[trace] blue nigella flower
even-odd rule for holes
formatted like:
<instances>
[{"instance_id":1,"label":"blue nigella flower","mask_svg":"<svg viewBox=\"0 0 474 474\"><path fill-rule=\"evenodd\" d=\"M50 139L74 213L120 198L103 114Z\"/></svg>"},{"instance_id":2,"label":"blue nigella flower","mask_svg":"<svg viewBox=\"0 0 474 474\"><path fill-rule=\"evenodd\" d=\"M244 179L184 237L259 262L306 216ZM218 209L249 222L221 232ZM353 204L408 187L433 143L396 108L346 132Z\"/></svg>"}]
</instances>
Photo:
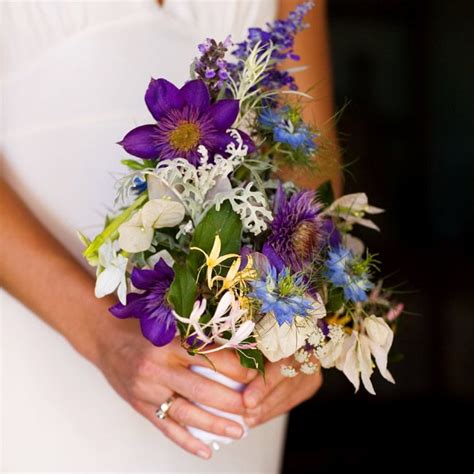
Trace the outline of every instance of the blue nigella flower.
<instances>
[{"instance_id":1,"label":"blue nigella flower","mask_svg":"<svg viewBox=\"0 0 474 474\"><path fill-rule=\"evenodd\" d=\"M293 150L301 149L306 155L314 151L316 147L315 147L314 139L318 136L304 125L294 128L291 123L287 124L278 126L274 130L273 138L275 142L284 143L288 144Z\"/></svg>"},{"instance_id":2,"label":"blue nigella flower","mask_svg":"<svg viewBox=\"0 0 474 474\"><path fill-rule=\"evenodd\" d=\"M319 135L311 130L301 119L298 113L286 105L278 109L265 109L259 114L259 119L261 127L273 132L273 140L278 143L286 144L293 149L302 151L305 155L309 155L315 151L316 147L314 140Z\"/></svg>"},{"instance_id":3,"label":"blue nigella flower","mask_svg":"<svg viewBox=\"0 0 474 474\"><path fill-rule=\"evenodd\" d=\"M261 279L251 283L253 290L248 296L261 301L261 313L273 313L280 327L285 323L291 324L296 316L307 317L314 309L312 300L304 296L305 289L303 279L290 274L287 268L278 273L274 266L269 266L267 272L263 274Z\"/></svg>"},{"instance_id":4,"label":"blue nigella flower","mask_svg":"<svg viewBox=\"0 0 474 474\"><path fill-rule=\"evenodd\" d=\"M373 284L369 279L368 265L359 258L356 258L350 250L340 246L330 251L326 263L326 275L334 286L343 288L344 292L345 298L354 302L361 302L367 300L367 291L373 288Z\"/></svg>"}]
</instances>

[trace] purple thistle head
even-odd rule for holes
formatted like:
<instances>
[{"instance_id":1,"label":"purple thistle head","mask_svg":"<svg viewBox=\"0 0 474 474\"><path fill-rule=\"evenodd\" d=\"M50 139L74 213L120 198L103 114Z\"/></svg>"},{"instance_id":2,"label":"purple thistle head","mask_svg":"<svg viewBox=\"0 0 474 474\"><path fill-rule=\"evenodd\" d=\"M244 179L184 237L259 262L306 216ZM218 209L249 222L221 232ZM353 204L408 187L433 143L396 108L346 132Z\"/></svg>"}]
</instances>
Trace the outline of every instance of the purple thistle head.
<instances>
[{"instance_id":1,"label":"purple thistle head","mask_svg":"<svg viewBox=\"0 0 474 474\"><path fill-rule=\"evenodd\" d=\"M131 280L136 289L145 290L141 293L129 293L127 296L127 304L125 305L118 303L108 310L115 316L119 318L126 318L133 317L139 319L142 332L145 338L151 341L155 346L163 346L171 342L175 336L177 328L176 321L171 308L167 303L166 296L170 286L174 278L174 272L172 268L168 266L164 260L160 259L155 265L153 270L134 268L131 275Z\"/></svg>"},{"instance_id":2,"label":"purple thistle head","mask_svg":"<svg viewBox=\"0 0 474 474\"><path fill-rule=\"evenodd\" d=\"M295 194L288 200L281 185L275 197L275 208L274 219L271 225L271 233L267 241L264 253L275 254L294 272L301 271L312 262L321 245L321 219L320 214L321 208L315 199L315 193L311 191L302 191Z\"/></svg>"},{"instance_id":3,"label":"purple thistle head","mask_svg":"<svg viewBox=\"0 0 474 474\"><path fill-rule=\"evenodd\" d=\"M152 79L145 96L146 103L157 124L139 126L128 133L120 143L128 153L145 159L160 160L179 158L184 158L194 165L198 165L200 160L198 148L201 144L206 147L211 157L216 153L224 153L227 145L234 140L226 131L232 126L239 112L239 102L235 100L220 100L212 105L208 89L202 80L189 81L180 90L166 79ZM253 144L250 138L243 132L239 131L244 141L249 147L249 151L253 151Z\"/></svg>"}]
</instances>

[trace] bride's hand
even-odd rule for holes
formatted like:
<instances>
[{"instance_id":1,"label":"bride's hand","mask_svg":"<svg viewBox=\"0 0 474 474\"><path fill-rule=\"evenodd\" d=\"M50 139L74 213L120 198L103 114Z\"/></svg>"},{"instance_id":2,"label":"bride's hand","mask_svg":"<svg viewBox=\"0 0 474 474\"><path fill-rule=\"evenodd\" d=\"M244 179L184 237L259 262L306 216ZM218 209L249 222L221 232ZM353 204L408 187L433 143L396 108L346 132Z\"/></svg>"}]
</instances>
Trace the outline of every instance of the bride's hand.
<instances>
[{"instance_id":1,"label":"bride's hand","mask_svg":"<svg viewBox=\"0 0 474 474\"><path fill-rule=\"evenodd\" d=\"M136 410L150 421L170 439L189 452L206 459L213 453L208 446L191 435L184 426L191 426L220 435L237 439L242 436L243 430L240 424L209 413L194 405L191 401L196 402L228 412L243 415L245 409L242 395L218 383L196 374L189 369L190 364L210 365L204 358L189 356L180 346L177 340L164 347L158 348L149 343L139 332L135 321L120 321L113 325L113 334L108 334L99 351L98 366L116 391ZM254 377L254 373L240 366L238 360L229 351L213 354L212 361L218 371L238 381L248 382ZM170 408L166 419L160 420L156 415L156 409L172 396L176 397Z\"/></svg>"},{"instance_id":2,"label":"bride's hand","mask_svg":"<svg viewBox=\"0 0 474 474\"><path fill-rule=\"evenodd\" d=\"M281 365L291 365L291 359L286 359L273 363L266 362L265 370L266 374L264 379L261 377L257 377L249 384L244 392L244 401L246 408L245 421L251 427L257 426L289 411L293 408L312 397L320 388L323 381L321 370L312 375L299 374L291 378L286 377L281 374Z\"/></svg>"}]
</instances>

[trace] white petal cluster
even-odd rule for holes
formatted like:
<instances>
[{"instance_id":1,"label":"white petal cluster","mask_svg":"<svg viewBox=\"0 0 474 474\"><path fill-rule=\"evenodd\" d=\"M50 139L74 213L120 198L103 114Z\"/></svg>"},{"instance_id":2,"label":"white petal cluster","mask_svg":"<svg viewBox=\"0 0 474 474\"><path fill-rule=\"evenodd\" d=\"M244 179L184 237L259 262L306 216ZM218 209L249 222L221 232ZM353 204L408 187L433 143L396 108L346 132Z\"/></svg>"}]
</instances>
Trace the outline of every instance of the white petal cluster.
<instances>
[{"instance_id":1,"label":"white petal cluster","mask_svg":"<svg viewBox=\"0 0 474 474\"><path fill-rule=\"evenodd\" d=\"M364 218L365 214L378 214L384 212L384 209L369 205L367 195L364 193L355 193L351 194L345 195L335 200L323 213L325 215L335 216L343 219L350 225L358 224L375 230L380 230L379 228L372 220Z\"/></svg>"},{"instance_id":2,"label":"white petal cluster","mask_svg":"<svg viewBox=\"0 0 474 474\"><path fill-rule=\"evenodd\" d=\"M375 391L372 384L371 379L374 365L371 358L374 358L377 366L382 376L392 383L396 383L387 368L387 363L388 353L391 347L393 340L393 332L389 325L380 317L373 315L364 319L361 325L360 331L353 330L350 335L346 335L335 342L328 349L326 354L320 358L321 365L326 368L335 367L342 371L354 386L357 393L360 386L360 379L368 392L375 395ZM327 344L330 345L332 341Z\"/></svg>"}]
</instances>

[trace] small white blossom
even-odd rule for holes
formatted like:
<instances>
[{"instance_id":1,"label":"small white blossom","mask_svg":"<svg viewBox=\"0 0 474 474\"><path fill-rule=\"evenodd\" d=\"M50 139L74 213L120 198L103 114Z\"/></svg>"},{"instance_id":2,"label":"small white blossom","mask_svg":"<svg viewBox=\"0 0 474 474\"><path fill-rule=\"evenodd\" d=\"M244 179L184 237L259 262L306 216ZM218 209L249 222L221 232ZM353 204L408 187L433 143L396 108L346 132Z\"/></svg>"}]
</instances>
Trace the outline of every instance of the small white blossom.
<instances>
[{"instance_id":1,"label":"small white blossom","mask_svg":"<svg viewBox=\"0 0 474 474\"><path fill-rule=\"evenodd\" d=\"M297 374L297 372L295 368L291 366L289 366L281 365L281 374L285 377L292 378L296 376Z\"/></svg>"},{"instance_id":2,"label":"small white blossom","mask_svg":"<svg viewBox=\"0 0 474 474\"><path fill-rule=\"evenodd\" d=\"M313 346L315 347L319 346L324 339L324 335L322 331L319 327L315 327L314 331L312 332L308 338L308 342Z\"/></svg>"},{"instance_id":3,"label":"small white blossom","mask_svg":"<svg viewBox=\"0 0 474 474\"><path fill-rule=\"evenodd\" d=\"M310 355L309 352L304 349L299 349L295 354L295 360L301 364L302 364L309 360Z\"/></svg>"},{"instance_id":4,"label":"small white blossom","mask_svg":"<svg viewBox=\"0 0 474 474\"><path fill-rule=\"evenodd\" d=\"M300 371L305 374L307 375L311 375L315 373L319 370L319 366L315 363L308 361L310 362L303 363L300 367Z\"/></svg>"},{"instance_id":5,"label":"small white blossom","mask_svg":"<svg viewBox=\"0 0 474 474\"><path fill-rule=\"evenodd\" d=\"M119 299L122 304L126 304L126 296L127 286L125 273L128 261L124 256L116 253L110 240L107 240L99 249L99 264L98 268L100 272L97 277L95 288L95 297L100 298L112 293L117 289L117 294Z\"/></svg>"}]
</instances>

